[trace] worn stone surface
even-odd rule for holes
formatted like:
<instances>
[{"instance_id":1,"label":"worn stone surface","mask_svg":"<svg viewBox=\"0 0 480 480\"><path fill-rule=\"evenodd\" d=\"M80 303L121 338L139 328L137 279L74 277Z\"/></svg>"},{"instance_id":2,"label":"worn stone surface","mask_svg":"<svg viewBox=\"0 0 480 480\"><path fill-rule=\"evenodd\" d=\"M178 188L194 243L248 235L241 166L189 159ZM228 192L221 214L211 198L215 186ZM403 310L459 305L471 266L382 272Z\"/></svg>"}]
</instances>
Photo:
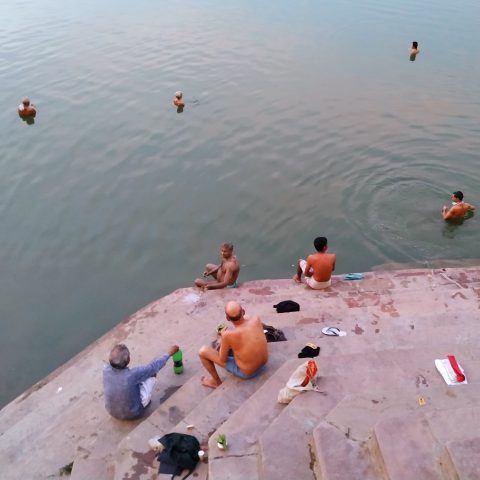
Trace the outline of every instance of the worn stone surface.
<instances>
[{"instance_id":1,"label":"worn stone surface","mask_svg":"<svg viewBox=\"0 0 480 480\"><path fill-rule=\"evenodd\" d=\"M404 384L418 388L432 409L438 402L446 409L455 408L455 400L463 389L478 394L480 355L478 348L478 320L480 313L480 268L473 266L460 268L415 269L367 272L361 281L345 281L339 276L334 277L332 287L323 291L312 291L289 280L261 280L242 283L238 289L203 292L190 288L178 290L138 311L47 377L33 386L0 411L0 461L3 479L32 478L58 478L61 467L77 459L77 472L100 464L102 459L108 464L118 462L118 455L149 455L138 446L151 431L176 425L197 407L182 398L191 395L195 400L195 379L201 369L197 354L200 345L213 341L216 324L224 320L223 307L228 300L240 300L248 313L258 313L265 322L281 327L296 349L309 340L321 346L320 375L341 378L337 386L343 394L362 387L378 390L378 378L371 380L378 373L372 365L383 365L395 373L397 391ZM122 341L131 348L132 365L141 364L162 353L173 343L179 343L184 351L185 375L175 376L170 361L160 373L152 404L148 413L152 414L171 394L171 406L184 405L179 411L169 410L136 422L120 422L110 418L104 410L101 377L102 366L112 345ZM468 374L469 385L447 388L449 404L440 403L436 388L442 386L442 380L433 367L433 357L443 357L455 353ZM246 458L229 456L228 464L240 472L242 460L251 471L258 462L258 438L245 429L238 446L248 443L255 455L247 450ZM454 465L469 472L476 464L468 466L464 457L458 453L458 445L470 441L452 424L452 457ZM285 298L295 300L301 304L301 312L277 315L272 306ZM321 336L321 327L336 326L347 332L347 337L335 338ZM148 478L153 473L140 474L143 460L139 458L137 471L124 478ZM442 445L446 440L432 417L433 436L439 435ZM393 388L391 378L381 377L386 392ZM276 399L278 389L272 383L270 397ZM157 424L162 415L169 415L169 422ZM132 445L126 438L134 429ZM239 412L249 404L247 399L239 408ZM340 368L338 362L344 362L349 368ZM30 454L35 437L35 455ZM208 421L201 428L208 433Z\"/></svg>"}]
</instances>

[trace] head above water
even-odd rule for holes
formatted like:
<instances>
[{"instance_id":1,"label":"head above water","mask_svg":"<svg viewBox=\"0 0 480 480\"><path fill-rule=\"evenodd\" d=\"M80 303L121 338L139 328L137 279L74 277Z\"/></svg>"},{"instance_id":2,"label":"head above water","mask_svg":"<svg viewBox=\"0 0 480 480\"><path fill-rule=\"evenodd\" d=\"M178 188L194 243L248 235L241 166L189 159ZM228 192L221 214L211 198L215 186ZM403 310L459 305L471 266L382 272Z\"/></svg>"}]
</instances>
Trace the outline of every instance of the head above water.
<instances>
[{"instance_id":1,"label":"head above water","mask_svg":"<svg viewBox=\"0 0 480 480\"><path fill-rule=\"evenodd\" d=\"M455 191L454 193L453 191L452 198L453 200L459 202L463 201L464 195L461 191Z\"/></svg>"},{"instance_id":2,"label":"head above water","mask_svg":"<svg viewBox=\"0 0 480 480\"><path fill-rule=\"evenodd\" d=\"M116 344L112 349L109 356L109 362L112 367L118 369L123 369L129 364L130 360L130 354L128 348L123 344Z\"/></svg>"},{"instance_id":3,"label":"head above water","mask_svg":"<svg viewBox=\"0 0 480 480\"><path fill-rule=\"evenodd\" d=\"M30 101L29 97L26 97L26 96L22 98L22 104L26 107L28 107L30 105Z\"/></svg>"},{"instance_id":4,"label":"head above water","mask_svg":"<svg viewBox=\"0 0 480 480\"><path fill-rule=\"evenodd\" d=\"M183 93L181 91L177 91L175 94L175 96L177 99L181 99L183 97Z\"/></svg>"},{"instance_id":5,"label":"head above water","mask_svg":"<svg viewBox=\"0 0 480 480\"><path fill-rule=\"evenodd\" d=\"M326 237L316 237L314 241L314 245L315 249L319 252L322 252L326 250L328 246L328 242Z\"/></svg>"},{"instance_id":6,"label":"head above water","mask_svg":"<svg viewBox=\"0 0 480 480\"><path fill-rule=\"evenodd\" d=\"M413 41L412 44L412 48L414 49L418 49L418 43L417 41Z\"/></svg>"},{"instance_id":7,"label":"head above water","mask_svg":"<svg viewBox=\"0 0 480 480\"><path fill-rule=\"evenodd\" d=\"M231 321L234 322L238 321L243 318L244 313L245 313L243 309L239 303L234 301L229 301L225 307L225 310L226 318Z\"/></svg>"}]
</instances>

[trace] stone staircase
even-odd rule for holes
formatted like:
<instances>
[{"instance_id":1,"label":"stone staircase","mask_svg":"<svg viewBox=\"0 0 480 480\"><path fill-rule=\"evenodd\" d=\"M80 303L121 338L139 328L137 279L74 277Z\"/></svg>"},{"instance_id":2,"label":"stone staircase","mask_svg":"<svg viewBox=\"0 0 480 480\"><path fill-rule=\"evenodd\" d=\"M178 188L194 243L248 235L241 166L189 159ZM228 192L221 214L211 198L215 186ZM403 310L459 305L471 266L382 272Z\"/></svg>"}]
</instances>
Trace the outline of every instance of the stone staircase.
<instances>
[{"instance_id":1,"label":"stone staircase","mask_svg":"<svg viewBox=\"0 0 480 480\"><path fill-rule=\"evenodd\" d=\"M0 412L0 461L7 466L1 478L58 478L58 468L73 460L72 480L104 479L109 480L155 479L158 466L147 440L174 431L195 434L208 454L208 463L199 464L192 478L215 480L240 479L245 480L293 478L324 480L337 479L480 479L480 409L480 357L476 324L480 310L480 268L457 269L413 270L367 273L364 280L349 282L335 276L332 288L318 293L284 280L246 282L235 290L199 293L192 289L182 289L142 309L70 362ZM241 302L248 313L259 314L263 321L283 330L289 341L269 345L270 359L266 372L248 382L225 374L223 386L213 391L200 385L201 367L196 357L199 346L213 341L215 325L223 319L223 306L229 299ZM170 364L158 375L159 384L148 417L135 422L118 422L104 413L101 386L101 359L106 357L112 344L121 341L129 345L135 365L151 359L172 343L180 343L185 354L185 375L175 377ZM297 365L305 361L295 356L309 340L322 347L318 363L320 392L303 392L288 405L277 404L277 395ZM448 387L435 369L434 358L443 358L454 353L467 372L468 385ZM49 445L40 463L25 455L31 436ZM271 306L286 298L298 301L302 311L278 315ZM337 326L347 332L347 337L327 337L320 334L324 326ZM215 438L220 433L226 433L230 447L224 452L217 449Z\"/></svg>"}]
</instances>

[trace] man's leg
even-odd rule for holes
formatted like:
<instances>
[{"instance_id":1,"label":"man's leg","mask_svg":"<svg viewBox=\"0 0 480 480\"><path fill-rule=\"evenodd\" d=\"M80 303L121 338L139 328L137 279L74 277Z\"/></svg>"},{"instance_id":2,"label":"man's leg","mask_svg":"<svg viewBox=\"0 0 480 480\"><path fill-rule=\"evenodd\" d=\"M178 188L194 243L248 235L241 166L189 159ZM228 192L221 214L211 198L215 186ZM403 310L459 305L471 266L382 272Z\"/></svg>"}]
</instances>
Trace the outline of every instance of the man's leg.
<instances>
[{"instance_id":1,"label":"man's leg","mask_svg":"<svg viewBox=\"0 0 480 480\"><path fill-rule=\"evenodd\" d=\"M303 259L299 259L297 265L297 271L295 275L293 276L293 280L297 282L297 283L301 283L301 279L302 273L304 273L306 266L306 261Z\"/></svg>"},{"instance_id":2,"label":"man's leg","mask_svg":"<svg viewBox=\"0 0 480 480\"><path fill-rule=\"evenodd\" d=\"M217 271L218 265L209 263L205 265L205 271L209 271L216 270L215 273L211 274L216 280L217 278Z\"/></svg>"},{"instance_id":3,"label":"man's leg","mask_svg":"<svg viewBox=\"0 0 480 480\"><path fill-rule=\"evenodd\" d=\"M205 275L204 278L197 278L194 283L197 287L202 288L209 282L205 280ZM214 270L218 267L217 265L208 263L205 267L205 272L210 272L208 271ZM217 279L217 272L214 273L210 275L213 277L216 281Z\"/></svg>"},{"instance_id":4,"label":"man's leg","mask_svg":"<svg viewBox=\"0 0 480 480\"><path fill-rule=\"evenodd\" d=\"M140 383L140 392L141 402L144 408L146 408L150 402L151 400L152 395L154 386L156 382L156 378L155 377L151 377L144 381L145 382Z\"/></svg>"},{"instance_id":5,"label":"man's leg","mask_svg":"<svg viewBox=\"0 0 480 480\"><path fill-rule=\"evenodd\" d=\"M210 377L206 376L202 377L201 381L203 385L211 388L215 388L219 386L222 382L216 370L215 365L216 364L224 368L226 363L221 362L219 354L216 350L211 347L206 346L202 346L199 352L199 356L203 366L207 371L210 375Z\"/></svg>"}]
</instances>

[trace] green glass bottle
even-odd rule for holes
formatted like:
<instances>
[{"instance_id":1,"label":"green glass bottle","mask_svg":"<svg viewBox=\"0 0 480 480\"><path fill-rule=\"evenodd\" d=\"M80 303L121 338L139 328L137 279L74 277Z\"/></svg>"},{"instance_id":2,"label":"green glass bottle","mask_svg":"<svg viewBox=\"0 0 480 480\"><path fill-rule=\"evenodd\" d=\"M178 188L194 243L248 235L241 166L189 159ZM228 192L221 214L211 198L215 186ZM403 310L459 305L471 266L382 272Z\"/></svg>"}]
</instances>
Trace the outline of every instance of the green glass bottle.
<instances>
[{"instance_id":1,"label":"green glass bottle","mask_svg":"<svg viewBox=\"0 0 480 480\"><path fill-rule=\"evenodd\" d=\"M184 370L183 363L183 354L181 350L179 350L172 356L173 362L173 366L175 374L182 374Z\"/></svg>"}]
</instances>

